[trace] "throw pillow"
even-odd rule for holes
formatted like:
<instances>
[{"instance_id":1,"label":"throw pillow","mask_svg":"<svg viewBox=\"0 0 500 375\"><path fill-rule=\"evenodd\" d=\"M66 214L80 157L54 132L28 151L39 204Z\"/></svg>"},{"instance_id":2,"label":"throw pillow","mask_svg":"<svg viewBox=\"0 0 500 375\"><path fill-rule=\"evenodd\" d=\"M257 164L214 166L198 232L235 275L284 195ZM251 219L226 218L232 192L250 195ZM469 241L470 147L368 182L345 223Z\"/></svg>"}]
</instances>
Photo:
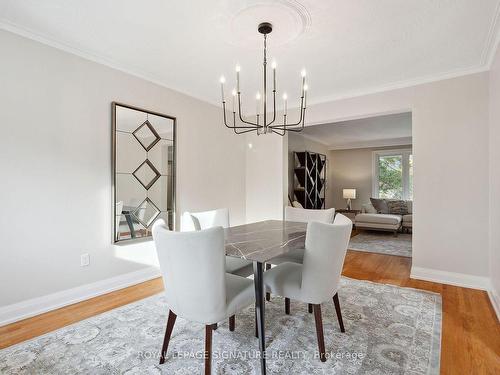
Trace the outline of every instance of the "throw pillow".
<instances>
[{"instance_id":1,"label":"throw pillow","mask_svg":"<svg viewBox=\"0 0 500 375\"><path fill-rule=\"evenodd\" d=\"M370 200L373 206L377 212L378 213L384 214L388 214L389 213L389 209L387 205L387 201L384 199L370 198Z\"/></svg>"},{"instance_id":2,"label":"throw pillow","mask_svg":"<svg viewBox=\"0 0 500 375\"><path fill-rule=\"evenodd\" d=\"M371 203L367 203L362 205L362 213L377 214L377 210L375 209Z\"/></svg>"},{"instance_id":3,"label":"throw pillow","mask_svg":"<svg viewBox=\"0 0 500 375\"><path fill-rule=\"evenodd\" d=\"M392 200L387 202L387 205L389 209L389 213L392 214L400 215L404 215L408 214L408 209L407 204L405 201L401 200Z\"/></svg>"}]
</instances>

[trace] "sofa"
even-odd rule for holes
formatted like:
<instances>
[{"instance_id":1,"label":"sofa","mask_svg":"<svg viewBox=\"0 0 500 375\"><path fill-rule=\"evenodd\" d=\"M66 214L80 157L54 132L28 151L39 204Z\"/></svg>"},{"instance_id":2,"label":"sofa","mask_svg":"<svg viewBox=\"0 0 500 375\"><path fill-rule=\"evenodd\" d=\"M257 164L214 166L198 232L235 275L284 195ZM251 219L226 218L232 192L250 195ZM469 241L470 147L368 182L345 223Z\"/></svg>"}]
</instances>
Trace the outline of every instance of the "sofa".
<instances>
[{"instance_id":1,"label":"sofa","mask_svg":"<svg viewBox=\"0 0 500 375\"><path fill-rule=\"evenodd\" d=\"M380 199L370 198L371 202L363 205L361 213L356 214L354 224L357 229L388 231L392 231L396 237L400 230L410 232L412 229L412 201Z\"/></svg>"}]
</instances>

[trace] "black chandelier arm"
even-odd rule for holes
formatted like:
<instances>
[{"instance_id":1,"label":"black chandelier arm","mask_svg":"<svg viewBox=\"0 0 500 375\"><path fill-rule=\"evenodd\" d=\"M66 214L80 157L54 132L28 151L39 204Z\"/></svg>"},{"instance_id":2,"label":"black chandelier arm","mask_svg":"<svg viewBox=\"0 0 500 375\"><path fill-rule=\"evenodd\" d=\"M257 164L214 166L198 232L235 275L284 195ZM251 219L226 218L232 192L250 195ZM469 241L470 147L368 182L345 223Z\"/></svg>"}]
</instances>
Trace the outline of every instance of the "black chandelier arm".
<instances>
[{"instance_id":1,"label":"black chandelier arm","mask_svg":"<svg viewBox=\"0 0 500 375\"><path fill-rule=\"evenodd\" d=\"M297 132L297 133L302 131L304 127L302 125L301 127L297 129L283 128L279 128L275 127L271 129L274 133L275 130L279 130L289 132ZM278 132L277 134L279 134Z\"/></svg>"},{"instance_id":2,"label":"black chandelier arm","mask_svg":"<svg viewBox=\"0 0 500 375\"><path fill-rule=\"evenodd\" d=\"M277 125L270 127L272 131L273 130L289 131L296 132L300 132L304 129L305 119L305 112L306 108L303 108L303 112L301 115L301 119L302 119L301 123L297 123L293 125L284 124L280 125ZM301 125L300 128L289 128L289 126L298 126Z\"/></svg>"},{"instance_id":3,"label":"black chandelier arm","mask_svg":"<svg viewBox=\"0 0 500 375\"><path fill-rule=\"evenodd\" d=\"M301 99L301 103L300 108L301 108L299 121L295 123L289 124L283 124L271 126L271 128L277 128L275 127L282 128L295 127L301 125L301 122L303 125L305 115L305 111L306 109L304 106L304 98L302 95Z\"/></svg>"},{"instance_id":4,"label":"black chandelier arm","mask_svg":"<svg viewBox=\"0 0 500 375\"><path fill-rule=\"evenodd\" d=\"M271 126L268 128L272 129L296 131L301 131L299 130L293 130L296 129L299 125L302 130L304 128L304 124L305 114L302 118L302 120L300 123L290 124L279 124Z\"/></svg>"},{"instance_id":5,"label":"black chandelier arm","mask_svg":"<svg viewBox=\"0 0 500 375\"><path fill-rule=\"evenodd\" d=\"M236 114L235 112L231 112L233 113L233 127L232 127L235 134L240 135L238 134L243 134L249 132L254 131L257 129L253 127L236 127ZM249 130L239 131L235 130L237 129L241 129L242 128L250 128Z\"/></svg>"},{"instance_id":6,"label":"black chandelier arm","mask_svg":"<svg viewBox=\"0 0 500 375\"><path fill-rule=\"evenodd\" d=\"M227 128L235 130L236 133L236 129L252 129L248 131L252 131L261 128L261 126L236 126L236 114L237 113L233 112L233 126L228 125L227 122L226 112L225 105L225 100L223 103L223 114L224 124Z\"/></svg>"},{"instance_id":7,"label":"black chandelier arm","mask_svg":"<svg viewBox=\"0 0 500 375\"><path fill-rule=\"evenodd\" d=\"M242 134L254 131L257 131L257 128L255 128L251 129L242 131L239 132L234 129L234 132L237 134Z\"/></svg>"},{"instance_id":8,"label":"black chandelier arm","mask_svg":"<svg viewBox=\"0 0 500 375\"><path fill-rule=\"evenodd\" d=\"M284 132L282 133L281 133L276 130L272 128L271 127L271 131L274 133L279 135L283 137L286 133L286 131L285 130L281 130Z\"/></svg>"},{"instance_id":9,"label":"black chandelier arm","mask_svg":"<svg viewBox=\"0 0 500 375\"><path fill-rule=\"evenodd\" d=\"M258 129L258 128L262 128L264 126L257 124L259 123L255 123L244 120L241 114L241 94L242 93L238 92L238 113L240 121L246 124L251 125L255 128Z\"/></svg>"},{"instance_id":10,"label":"black chandelier arm","mask_svg":"<svg viewBox=\"0 0 500 375\"><path fill-rule=\"evenodd\" d=\"M273 130L279 130L284 131L297 132L297 133L302 131L304 129L304 125L302 124L303 125L298 128L286 128L274 127L270 129Z\"/></svg>"}]
</instances>

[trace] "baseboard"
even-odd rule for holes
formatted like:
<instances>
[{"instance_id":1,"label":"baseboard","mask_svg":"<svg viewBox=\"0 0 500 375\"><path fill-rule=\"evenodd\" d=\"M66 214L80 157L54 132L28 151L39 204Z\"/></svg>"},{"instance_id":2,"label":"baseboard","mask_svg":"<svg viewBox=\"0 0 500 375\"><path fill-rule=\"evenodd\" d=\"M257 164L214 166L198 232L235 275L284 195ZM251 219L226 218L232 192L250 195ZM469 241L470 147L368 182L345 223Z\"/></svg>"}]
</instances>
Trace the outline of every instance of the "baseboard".
<instances>
[{"instance_id":1,"label":"baseboard","mask_svg":"<svg viewBox=\"0 0 500 375\"><path fill-rule=\"evenodd\" d=\"M490 301L495 311L498 320L500 323L500 297L498 293L493 289L492 289L488 291L488 295L490 299Z\"/></svg>"},{"instance_id":2,"label":"baseboard","mask_svg":"<svg viewBox=\"0 0 500 375\"><path fill-rule=\"evenodd\" d=\"M143 269L114 277L77 287L13 304L0 308L0 326L8 324L66 306L121 289L153 279L161 275L159 269L154 267L149 267Z\"/></svg>"},{"instance_id":3,"label":"baseboard","mask_svg":"<svg viewBox=\"0 0 500 375\"><path fill-rule=\"evenodd\" d=\"M486 277L444 271L426 268L412 266L410 276L411 278L416 279L446 284L468 288L484 290L491 290L491 286L490 279Z\"/></svg>"}]
</instances>

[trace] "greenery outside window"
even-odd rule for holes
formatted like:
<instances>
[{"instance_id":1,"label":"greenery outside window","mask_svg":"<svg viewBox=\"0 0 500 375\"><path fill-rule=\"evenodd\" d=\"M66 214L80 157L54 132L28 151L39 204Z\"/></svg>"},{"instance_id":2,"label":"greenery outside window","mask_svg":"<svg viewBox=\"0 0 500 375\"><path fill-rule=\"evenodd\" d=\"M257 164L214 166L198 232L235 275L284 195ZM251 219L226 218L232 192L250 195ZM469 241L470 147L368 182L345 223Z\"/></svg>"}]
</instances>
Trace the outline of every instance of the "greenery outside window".
<instances>
[{"instance_id":1,"label":"greenery outside window","mask_svg":"<svg viewBox=\"0 0 500 375\"><path fill-rule=\"evenodd\" d=\"M373 154L373 179L372 196L378 198L413 200L413 157L411 149L399 149L397 150L387 150L375 151Z\"/></svg>"}]
</instances>

